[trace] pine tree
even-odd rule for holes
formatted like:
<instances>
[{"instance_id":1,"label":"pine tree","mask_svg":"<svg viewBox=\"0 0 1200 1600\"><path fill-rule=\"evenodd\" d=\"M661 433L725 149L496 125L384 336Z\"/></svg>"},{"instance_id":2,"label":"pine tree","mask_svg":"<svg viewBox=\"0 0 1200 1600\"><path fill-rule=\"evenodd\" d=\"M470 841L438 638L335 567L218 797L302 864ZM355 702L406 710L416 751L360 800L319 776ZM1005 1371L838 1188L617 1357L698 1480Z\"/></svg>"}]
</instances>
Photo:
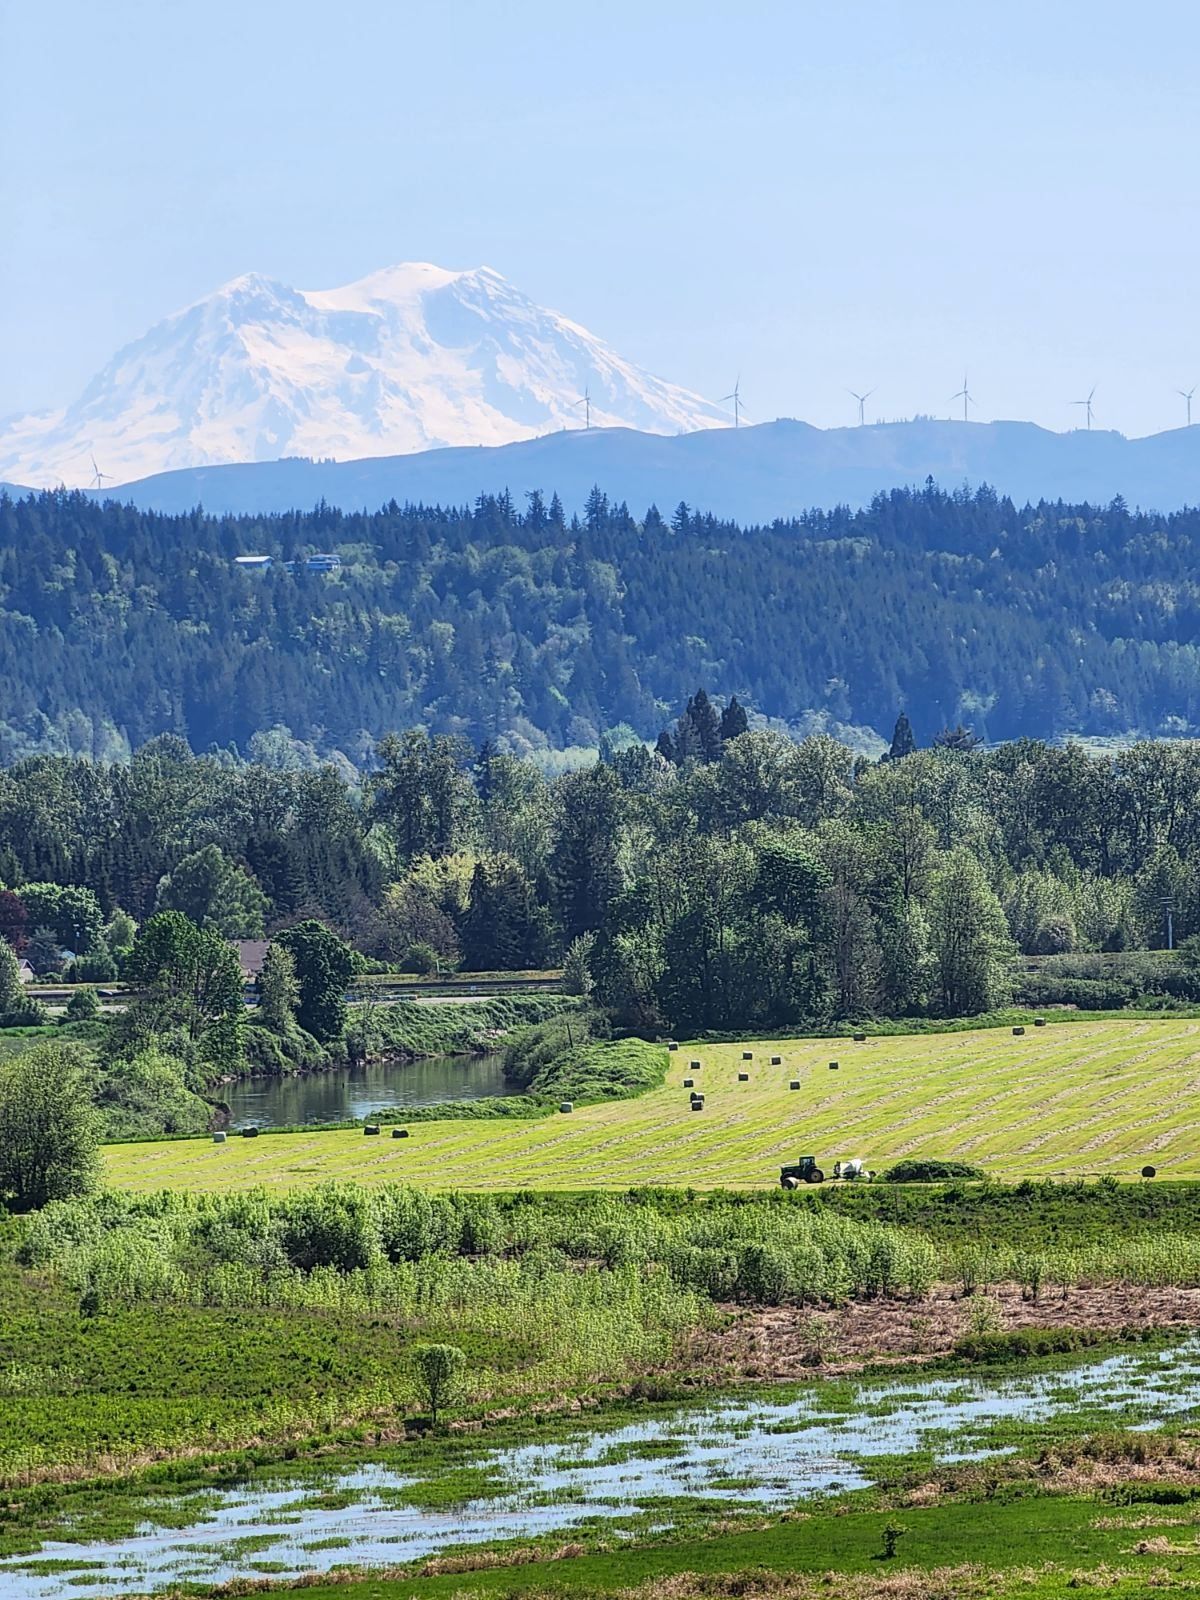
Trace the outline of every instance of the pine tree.
<instances>
[{"instance_id":1,"label":"pine tree","mask_svg":"<svg viewBox=\"0 0 1200 1600\"><path fill-rule=\"evenodd\" d=\"M885 759L891 761L899 760L915 752L917 748L911 725L906 713L901 711L896 720L890 748Z\"/></svg>"},{"instance_id":2,"label":"pine tree","mask_svg":"<svg viewBox=\"0 0 1200 1600\"><path fill-rule=\"evenodd\" d=\"M738 701L736 696L732 696L720 717L719 734L722 744L729 742L748 731L748 719L745 711Z\"/></svg>"},{"instance_id":3,"label":"pine tree","mask_svg":"<svg viewBox=\"0 0 1200 1600\"><path fill-rule=\"evenodd\" d=\"M720 759L722 744L719 718L704 689L700 687L688 702L680 722L680 743L684 743L684 728L686 723L690 727L694 740L696 757L706 764Z\"/></svg>"}]
</instances>

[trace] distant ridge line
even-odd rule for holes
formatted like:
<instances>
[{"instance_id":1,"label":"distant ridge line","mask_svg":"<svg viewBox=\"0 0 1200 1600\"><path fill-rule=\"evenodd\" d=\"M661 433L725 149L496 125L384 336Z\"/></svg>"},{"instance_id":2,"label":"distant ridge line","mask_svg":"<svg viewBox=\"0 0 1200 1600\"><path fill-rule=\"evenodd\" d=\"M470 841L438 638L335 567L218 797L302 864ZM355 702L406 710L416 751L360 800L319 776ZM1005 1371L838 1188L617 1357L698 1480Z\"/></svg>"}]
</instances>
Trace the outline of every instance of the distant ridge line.
<instances>
[{"instance_id":1,"label":"distant ridge line","mask_svg":"<svg viewBox=\"0 0 1200 1600\"><path fill-rule=\"evenodd\" d=\"M824 430L793 420L667 436L613 428L565 431L500 446L458 446L410 454L331 462L299 459L179 469L87 494L173 515L201 505L213 514L259 514L310 509L321 501L344 510L375 510L390 501L458 506L506 489L520 505L529 490L558 493L568 513L580 511L594 485L639 516L653 503L666 518L681 501L726 519L765 522L821 507L866 505L878 492L922 485L929 477L946 489L986 485L1020 503L1042 499L1106 505L1121 496L1132 507L1164 513L1200 503L1200 427L1176 429L1136 439L1097 429L1057 434L1026 422L963 423L926 419Z\"/></svg>"}]
</instances>

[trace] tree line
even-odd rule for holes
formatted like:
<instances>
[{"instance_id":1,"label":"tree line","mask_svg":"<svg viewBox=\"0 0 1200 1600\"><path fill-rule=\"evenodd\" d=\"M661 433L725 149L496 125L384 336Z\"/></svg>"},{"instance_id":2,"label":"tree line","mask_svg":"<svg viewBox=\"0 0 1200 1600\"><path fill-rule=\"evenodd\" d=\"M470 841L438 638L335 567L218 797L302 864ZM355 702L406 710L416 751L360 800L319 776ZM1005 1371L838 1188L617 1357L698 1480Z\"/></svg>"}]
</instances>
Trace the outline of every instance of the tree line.
<instances>
[{"instance_id":1,"label":"tree line","mask_svg":"<svg viewBox=\"0 0 1200 1600\"><path fill-rule=\"evenodd\" d=\"M799 740L745 724L736 700L718 703L699 690L653 746L633 739L606 746L601 759L556 777L493 746L417 729L384 737L364 778L327 766L304 772L192 752L176 736L152 740L123 765L39 755L0 771L0 934L40 972L95 981L136 972L146 928L186 924L221 944L302 927L329 929L367 961L408 969L520 970L567 962L576 989L593 993L623 1024L645 1030L781 1026L868 1015L974 1014L1005 999L1014 956L1126 951L1164 944L1168 906L1176 942L1200 932L1200 743L1142 742L1107 756L1027 739L984 749L960 728L919 749L903 716L885 758L869 762L826 734ZM340 1032L293 999L279 1006L319 1040Z\"/></svg>"},{"instance_id":2,"label":"tree line","mask_svg":"<svg viewBox=\"0 0 1200 1600\"><path fill-rule=\"evenodd\" d=\"M922 738L961 720L992 741L1022 736L1173 734L1200 727L1200 591L1193 580L1200 548L1200 510L1163 515L1059 502L1020 506L988 489L949 494L930 486L878 496L867 508L818 511L767 526L742 527L681 505L667 518L653 506L639 518L595 489L580 518L534 491L518 506L508 493L483 496L471 507L387 506L372 514L329 509L267 517L164 516L63 492L0 501L0 762L46 752L121 759L162 734L271 761L315 768L325 756L368 769L381 729L414 726L523 754L653 737L698 683L765 719L791 726L885 730L903 704ZM337 550L342 568L333 576L282 567L312 549ZM255 550L281 557L269 571L242 571L234 557Z\"/></svg>"}]
</instances>

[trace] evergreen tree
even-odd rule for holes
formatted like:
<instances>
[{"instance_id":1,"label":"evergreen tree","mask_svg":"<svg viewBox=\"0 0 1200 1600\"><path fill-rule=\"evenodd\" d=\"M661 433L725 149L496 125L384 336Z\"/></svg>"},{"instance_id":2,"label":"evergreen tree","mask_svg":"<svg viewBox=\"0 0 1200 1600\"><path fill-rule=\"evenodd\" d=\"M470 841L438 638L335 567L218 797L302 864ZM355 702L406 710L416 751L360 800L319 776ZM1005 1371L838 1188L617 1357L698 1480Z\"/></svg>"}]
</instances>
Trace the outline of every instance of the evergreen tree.
<instances>
[{"instance_id":1,"label":"evergreen tree","mask_svg":"<svg viewBox=\"0 0 1200 1600\"><path fill-rule=\"evenodd\" d=\"M734 695L723 710L720 717L719 734L721 745L727 743L747 732L749 724L746 712Z\"/></svg>"},{"instance_id":2,"label":"evergreen tree","mask_svg":"<svg viewBox=\"0 0 1200 1600\"><path fill-rule=\"evenodd\" d=\"M548 941L548 915L538 903L534 888L516 860L506 855L477 860L473 873L467 909L461 932L463 968L470 971L523 970L540 967L546 958Z\"/></svg>"},{"instance_id":3,"label":"evergreen tree","mask_svg":"<svg viewBox=\"0 0 1200 1600\"><path fill-rule=\"evenodd\" d=\"M42 926L34 929L25 944L24 956L35 973L40 977L56 975L62 972L63 964L61 949L53 931L49 928Z\"/></svg>"},{"instance_id":4,"label":"evergreen tree","mask_svg":"<svg viewBox=\"0 0 1200 1600\"><path fill-rule=\"evenodd\" d=\"M559 789L560 813L551 863L557 914L566 941L601 927L622 880L619 857L623 809L618 781L611 767L597 766L566 776Z\"/></svg>"},{"instance_id":5,"label":"evergreen tree","mask_svg":"<svg viewBox=\"0 0 1200 1600\"><path fill-rule=\"evenodd\" d=\"M917 747L909 719L906 713L901 711L896 719L890 748L885 759L891 761L897 761L913 753Z\"/></svg>"},{"instance_id":6,"label":"evergreen tree","mask_svg":"<svg viewBox=\"0 0 1200 1600\"><path fill-rule=\"evenodd\" d=\"M596 942L595 935L588 933L572 941L565 954L563 966L563 991L587 999L594 993L595 983L591 968L591 959Z\"/></svg>"},{"instance_id":7,"label":"evergreen tree","mask_svg":"<svg viewBox=\"0 0 1200 1600\"><path fill-rule=\"evenodd\" d=\"M679 721L677 743L682 759L692 756L706 764L719 760L721 753L720 720L704 689L700 688L690 698Z\"/></svg>"}]
</instances>

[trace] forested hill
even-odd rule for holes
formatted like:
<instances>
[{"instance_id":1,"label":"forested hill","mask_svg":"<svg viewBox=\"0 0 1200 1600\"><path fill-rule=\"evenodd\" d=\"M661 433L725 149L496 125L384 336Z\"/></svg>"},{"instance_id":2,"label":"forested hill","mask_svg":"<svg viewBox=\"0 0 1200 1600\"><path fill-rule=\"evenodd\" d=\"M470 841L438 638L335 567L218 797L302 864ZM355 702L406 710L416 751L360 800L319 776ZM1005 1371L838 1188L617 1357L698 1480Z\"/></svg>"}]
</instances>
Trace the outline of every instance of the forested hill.
<instances>
[{"instance_id":1,"label":"forested hill","mask_svg":"<svg viewBox=\"0 0 1200 1600\"><path fill-rule=\"evenodd\" d=\"M341 748L358 760L383 731L419 724L480 739L507 735L514 749L591 744L620 723L652 738L697 685L792 723L809 711L886 731L903 706L922 737L961 719L989 738L1194 731L1200 724L1199 511L1157 516L1059 503L1020 507L988 490L948 495L931 487L879 496L866 510L815 512L793 521L744 528L681 508L637 519L595 491L583 520L566 522L557 503L483 496L472 509L386 508L372 515L328 510L271 518L164 517L67 493L0 501L0 760L52 749L114 757L164 731L184 735L194 748L247 743L256 732L282 725L323 752ZM340 555L339 572L286 571L281 561L317 551ZM269 572L239 569L234 556L262 550L279 558Z\"/></svg>"}]
</instances>

